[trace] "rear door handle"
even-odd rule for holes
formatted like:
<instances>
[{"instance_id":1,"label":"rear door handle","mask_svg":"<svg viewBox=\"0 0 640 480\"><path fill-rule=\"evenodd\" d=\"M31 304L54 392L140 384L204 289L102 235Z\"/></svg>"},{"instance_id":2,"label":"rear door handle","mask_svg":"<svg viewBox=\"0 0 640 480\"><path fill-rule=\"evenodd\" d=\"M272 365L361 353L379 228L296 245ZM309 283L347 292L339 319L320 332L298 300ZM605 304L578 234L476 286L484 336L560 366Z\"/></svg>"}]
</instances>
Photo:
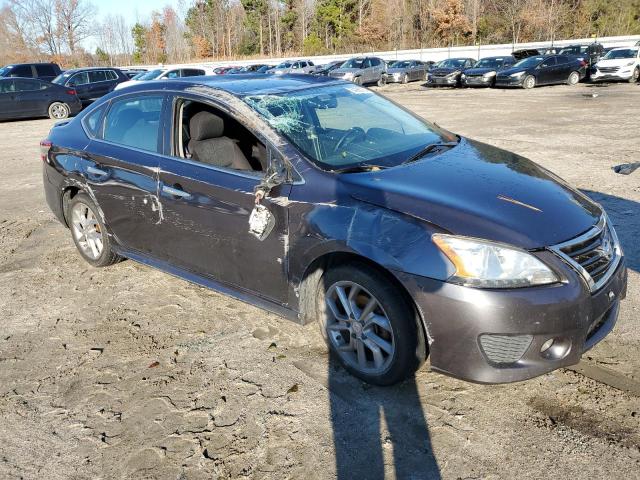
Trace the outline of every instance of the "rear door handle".
<instances>
[{"instance_id":1,"label":"rear door handle","mask_svg":"<svg viewBox=\"0 0 640 480\"><path fill-rule=\"evenodd\" d=\"M108 172L92 166L88 166L90 167L87 167L87 172L94 175L101 176L107 176L108 174Z\"/></svg>"},{"instance_id":2,"label":"rear door handle","mask_svg":"<svg viewBox=\"0 0 640 480\"><path fill-rule=\"evenodd\" d=\"M180 189L172 187L165 185L162 186L162 191L166 194L185 199L189 199L191 198L191 194Z\"/></svg>"}]
</instances>

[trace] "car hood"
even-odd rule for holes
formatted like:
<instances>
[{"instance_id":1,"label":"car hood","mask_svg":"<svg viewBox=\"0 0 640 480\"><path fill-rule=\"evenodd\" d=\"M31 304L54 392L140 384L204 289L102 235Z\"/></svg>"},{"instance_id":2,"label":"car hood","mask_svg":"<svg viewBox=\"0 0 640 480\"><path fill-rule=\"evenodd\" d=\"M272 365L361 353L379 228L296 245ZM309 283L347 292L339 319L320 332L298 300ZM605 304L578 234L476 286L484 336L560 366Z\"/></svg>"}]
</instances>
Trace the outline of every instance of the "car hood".
<instances>
[{"instance_id":1,"label":"car hood","mask_svg":"<svg viewBox=\"0 0 640 480\"><path fill-rule=\"evenodd\" d=\"M511 67L506 69L505 69L498 72L497 74L501 76L508 76L515 73L526 71L528 70L527 68L515 67Z\"/></svg>"},{"instance_id":2,"label":"car hood","mask_svg":"<svg viewBox=\"0 0 640 480\"><path fill-rule=\"evenodd\" d=\"M446 67L448 68L435 68L430 70L430 73L435 74L449 74L462 71L462 68L452 68Z\"/></svg>"},{"instance_id":3,"label":"car hood","mask_svg":"<svg viewBox=\"0 0 640 480\"><path fill-rule=\"evenodd\" d=\"M404 67L400 68L388 68L387 72L390 74L399 73L403 73L407 72L408 68Z\"/></svg>"},{"instance_id":4,"label":"car hood","mask_svg":"<svg viewBox=\"0 0 640 480\"><path fill-rule=\"evenodd\" d=\"M625 66L630 63L638 61L634 58L625 58L621 59L603 59L597 62L596 66L601 67L616 67Z\"/></svg>"},{"instance_id":5,"label":"car hood","mask_svg":"<svg viewBox=\"0 0 640 480\"><path fill-rule=\"evenodd\" d=\"M361 69L355 68L338 68L336 69L335 69L330 73L335 74L355 73L361 71Z\"/></svg>"},{"instance_id":6,"label":"car hood","mask_svg":"<svg viewBox=\"0 0 640 480\"><path fill-rule=\"evenodd\" d=\"M496 68L492 68L485 67L481 68L471 68L464 71L465 75L483 75L490 72L496 72L499 70Z\"/></svg>"},{"instance_id":7,"label":"car hood","mask_svg":"<svg viewBox=\"0 0 640 480\"><path fill-rule=\"evenodd\" d=\"M550 172L527 159L510 152L463 138L458 146L443 153L399 167L358 174L343 174L341 181L354 198L421 219L454 234L477 237L506 243L527 249L536 249L560 243L584 233L599 221L602 211L599 206Z\"/></svg>"},{"instance_id":8,"label":"car hood","mask_svg":"<svg viewBox=\"0 0 640 480\"><path fill-rule=\"evenodd\" d=\"M139 80L127 80L129 81L122 82L116 85L114 89L117 90L121 90L119 89L125 88L129 86L135 85L141 81Z\"/></svg>"}]
</instances>

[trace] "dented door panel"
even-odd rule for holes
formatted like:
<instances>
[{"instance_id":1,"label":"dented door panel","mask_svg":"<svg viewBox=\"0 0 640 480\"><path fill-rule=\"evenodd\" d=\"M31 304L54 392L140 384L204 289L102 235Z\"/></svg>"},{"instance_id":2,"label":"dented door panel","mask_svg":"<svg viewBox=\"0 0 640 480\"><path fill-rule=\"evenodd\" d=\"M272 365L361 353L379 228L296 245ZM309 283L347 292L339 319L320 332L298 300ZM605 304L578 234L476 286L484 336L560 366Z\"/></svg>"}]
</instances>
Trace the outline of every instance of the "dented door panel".
<instances>
[{"instance_id":1,"label":"dented door panel","mask_svg":"<svg viewBox=\"0 0 640 480\"><path fill-rule=\"evenodd\" d=\"M261 176L228 171L186 160L163 158L161 162L160 181L160 196L163 208L162 233L162 256L171 262L190 271L251 291L284 305L288 303L286 264L286 256L288 241L287 208L270 199L286 199L290 186L284 185L273 188L270 197L261 201L274 216L275 223L270 233L261 241L249 232L249 218L255 205L254 189L259 183Z\"/></svg>"},{"instance_id":2,"label":"dented door panel","mask_svg":"<svg viewBox=\"0 0 640 480\"><path fill-rule=\"evenodd\" d=\"M78 160L77 167L80 174L84 177L88 192L93 195L105 216L107 225L119 245L125 248L155 255L158 251L158 225L161 219L162 213L157 194L157 172L159 160L158 155L143 151L119 146L94 139L89 145L86 156Z\"/></svg>"}]
</instances>

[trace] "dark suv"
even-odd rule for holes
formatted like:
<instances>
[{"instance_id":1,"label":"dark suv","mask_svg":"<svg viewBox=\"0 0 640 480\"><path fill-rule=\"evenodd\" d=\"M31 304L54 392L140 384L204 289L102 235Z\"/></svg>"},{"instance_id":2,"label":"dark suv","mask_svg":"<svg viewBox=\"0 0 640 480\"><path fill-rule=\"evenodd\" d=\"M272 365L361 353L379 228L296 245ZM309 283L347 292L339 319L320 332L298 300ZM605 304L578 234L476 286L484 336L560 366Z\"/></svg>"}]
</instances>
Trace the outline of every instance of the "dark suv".
<instances>
[{"instance_id":1,"label":"dark suv","mask_svg":"<svg viewBox=\"0 0 640 480\"><path fill-rule=\"evenodd\" d=\"M129 77L119 69L106 67L97 67L93 68L83 68L67 70L62 74L56 77L52 82L65 86L75 88L78 97L85 105L92 102L110 92L120 83L129 81Z\"/></svg>"},{"instance_id":2,"label":"dark suv","mask_svg":"<svg viewBox=\"0 0 640 480\"><path fill-rule=\"evenodd\" d=\"M0 69L0 77L12 77L35 78L49 82L61 74L62 71L58 65L54 63L25 63L21 64L14 64L8 65Z\"/></svg>"}]
</instances>

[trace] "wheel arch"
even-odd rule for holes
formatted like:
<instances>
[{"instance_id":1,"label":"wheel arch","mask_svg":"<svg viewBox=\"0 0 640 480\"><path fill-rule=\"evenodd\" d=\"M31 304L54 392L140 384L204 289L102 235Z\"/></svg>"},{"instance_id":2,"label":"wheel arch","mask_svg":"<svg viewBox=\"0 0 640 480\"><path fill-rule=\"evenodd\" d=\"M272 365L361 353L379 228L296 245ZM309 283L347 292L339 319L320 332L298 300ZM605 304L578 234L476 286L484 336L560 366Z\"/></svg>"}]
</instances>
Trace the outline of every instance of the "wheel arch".
<instances>
[{"instance_id":1,"label":"wheel arch","mask_svg":"<svg viewBox=\"0 0 640 480\"><path fill-rule=\"evenodd\" d=\"M324 273L334 265L341 265L347 263L359 263L364 264L380 273L385 279L394 285L402 295L407 304L412 308L419 319L419 324L425 339L430 338L424 314L412 297L404 285L391 270L368 258L355 252L345 251L334 251L321 254L309 263L302 276L297 289L298 295L301 320L303 324L311 323L316 320L316 299L317 289ZM428 344L426 344L425 359L428 354Z\"/></svg>"}]
</instances>

